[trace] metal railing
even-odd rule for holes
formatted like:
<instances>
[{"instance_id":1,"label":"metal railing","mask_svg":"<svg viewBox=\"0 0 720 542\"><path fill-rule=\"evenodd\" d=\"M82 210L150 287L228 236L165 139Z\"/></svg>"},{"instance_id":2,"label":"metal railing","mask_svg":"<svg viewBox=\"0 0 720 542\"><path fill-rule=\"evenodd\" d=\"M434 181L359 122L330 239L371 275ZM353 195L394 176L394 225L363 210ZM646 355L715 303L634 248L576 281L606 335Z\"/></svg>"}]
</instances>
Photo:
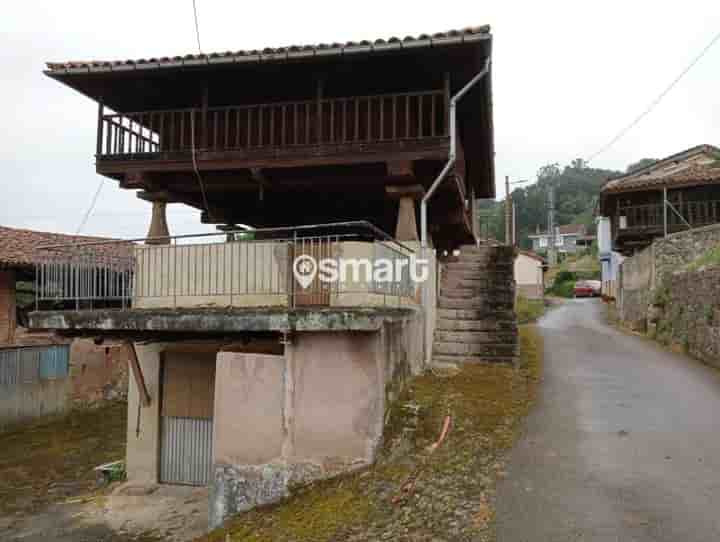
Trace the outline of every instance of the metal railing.
<instances>
[{"instance_id":1,"label":"metal railing","mask_svg":"<svg viewBox=\"0 0 720 542\"><path fill-rule=\"evenodd\" d=\"M392 305L413 296L416 290L409 270L414 252L369 223L363 221L285 228L273 228L175 236L165 239L169 244L139 244L149 239L50 246L41 248L43 255L36 267L36 309L75 310L91 308L273 307ZM300 283L294 272L294 262L302 256L330 262L339 270L346 260L362 260L374 265L381 260L390 261L393 269L401 270L390 280L379 280L376 272L358 277L348 273L331 282L323 281L317 273L305 284ZM222 236L226 238L220 242L209 241Z\"/></svg>"},{"instance_id":2,"label":"metal railing","mask_svg":"<svg viewBox=\"0 0 720 542\"><path fill-rule=\"evenodd\" d=\"M700 200L696 201L670 202L680 216L668 208L667 216L668 228L673 230L686 229L688 224L692 227L704 226L720 222L720 200ZM626 206L619 207L619 217L625 217L624 227L618 227L622 230L655 229L664 227L663 203Z\"/></svg>"},{"instance_id":3,"label":"metal railing","mask_svg":"<svg viewBox=\"0 0 720 542\"><path fill-rule=\"evenodd\" d=\"M98 130L97 153L100 157L142 157L156 153L188 152L193 148L200 151L241 150L265 148L278 148L309 145L379 142L399 140L417 140L448 135L447 97L443 90L364 96L360 96L236 106L100 114Z\"/></svg>"}]
</instances>

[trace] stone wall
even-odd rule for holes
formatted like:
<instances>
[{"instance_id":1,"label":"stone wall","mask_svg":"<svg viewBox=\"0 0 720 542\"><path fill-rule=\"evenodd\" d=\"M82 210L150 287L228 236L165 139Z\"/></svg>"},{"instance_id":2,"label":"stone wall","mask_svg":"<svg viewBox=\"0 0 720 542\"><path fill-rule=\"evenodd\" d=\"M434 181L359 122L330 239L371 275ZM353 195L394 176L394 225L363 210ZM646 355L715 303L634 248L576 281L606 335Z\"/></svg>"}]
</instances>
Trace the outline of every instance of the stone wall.
<instances>
[{"instance_id":1,"label":"stone wall","mask_svg":"<svg viewBox=\"0 0 720 542\"><path fill-rule=\"evenodd\" d=\"M677 348L713 366L720 368L720 268L716 267L697 271L677 272L670 276L667 287L658 292L656 303L650 314L649 330L656 339L663 343Z\"/></svg>"},{"instance_id":2,"label":"stone wall","mask_svg":"<svg viewBox=\"0 0 720 542\"><path fill-rule=\"evenodd\" d=\"M720 246L720 224L675 234L654 241L653 245L622 263L619 280L618 313L622 324L635 330L644 332L664 343L675 347L713 365L720 366L720 268L688 270L687 265L711 249Z\"/></svg>"}]
</instances>

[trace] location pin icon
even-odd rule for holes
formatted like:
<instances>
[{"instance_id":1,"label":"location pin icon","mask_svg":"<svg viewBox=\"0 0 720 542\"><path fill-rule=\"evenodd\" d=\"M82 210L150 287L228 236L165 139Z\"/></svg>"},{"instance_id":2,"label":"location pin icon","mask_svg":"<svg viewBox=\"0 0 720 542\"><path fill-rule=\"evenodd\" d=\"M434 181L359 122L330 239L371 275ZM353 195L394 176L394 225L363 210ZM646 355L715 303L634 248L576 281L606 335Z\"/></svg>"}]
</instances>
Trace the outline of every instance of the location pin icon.
<instances>
[{"instance_id":1,"label":"location pin icon","mask_svg":"<svg viewBox=\"0 0 720 542\"><path fill-rule=\"evenodd\" d=\"M304 290L308 288L315 278L318 270L317 262L311 255L302 255L297 257L296 257L293 263L293 271L296 279Z\"/></svg>"}]
</instances>

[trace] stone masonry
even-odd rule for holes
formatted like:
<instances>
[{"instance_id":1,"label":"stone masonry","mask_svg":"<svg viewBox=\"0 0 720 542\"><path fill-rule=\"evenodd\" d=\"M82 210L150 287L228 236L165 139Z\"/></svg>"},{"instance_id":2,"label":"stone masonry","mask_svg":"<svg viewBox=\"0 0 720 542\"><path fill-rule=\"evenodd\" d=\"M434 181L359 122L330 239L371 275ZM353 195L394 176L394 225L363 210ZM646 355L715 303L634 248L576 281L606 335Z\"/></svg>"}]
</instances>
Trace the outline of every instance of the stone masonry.
<instances>
[{"instance_id":1,"label":"stone masonry","mask_svg":"<svg viewBox=\"0 0 720 542\"><path fill-rule=\"evenodd\" d=\"M517 324L514 310L515 286L513 277L514 247L486 246L480 247L466 246L461 248L459 257L443 265L438 303L438 315L433 348L433 362L438 365L480 362L499 362L514 363L517 358Z\"/></svg>"}]
</instances>

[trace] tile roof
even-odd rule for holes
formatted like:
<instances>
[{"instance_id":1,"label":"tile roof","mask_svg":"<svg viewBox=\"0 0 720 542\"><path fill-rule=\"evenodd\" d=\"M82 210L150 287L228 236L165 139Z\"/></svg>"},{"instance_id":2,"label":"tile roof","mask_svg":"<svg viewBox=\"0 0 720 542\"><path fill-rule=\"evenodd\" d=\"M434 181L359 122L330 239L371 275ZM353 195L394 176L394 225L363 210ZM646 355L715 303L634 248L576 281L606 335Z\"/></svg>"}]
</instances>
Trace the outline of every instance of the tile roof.
<instances>
[{"instance_id":1,"label":"tile roof","mask_svg":"<svg viewBox=\"0 0 720 542\"><path fill-rule=\"evenodd\" d=\"M194 66L208 64L265 62L337 55L349 55L426 47L434 47L479 41L490 37L490 27L486 25L430 34L421 34L417 36L394 37L369 41L338 43L324 43L273 48L268 47L260 50L248 50L217 52L206 54L189 54L181 56L168 56L110 61L100 60L85 61L47 62L47 73L52 74L121 71L140 69L168 68L184 66Z\"/></svg>"},{"instance_id":2,"label":"tile roof","mask_svg":"<svg viewBox=\"0 0 720 542\"><path fill-rule=\"evenodd\" d=\"M670 186L687 186L695 184L704 184L708 173L703 170L705 165L692 163L693 159L703 158L703 155L720 155L720 149L712 145L702 144L664 158L638 170L608 179L600 190L602 194L636 190L653 187L661 188L665 185ZM694 175L698 175L697 181L693 182L690 178Z\"/></svg>"},{"instance_id":3,"label":"tile roof","mask_svg":"<svg viewBox=\"0 0 720 542\"><path fill-rule=\"evenodd\" d=\"M720 184L720 168L716 163L706 165L690 165L686 168L670 174L663 172L656 174L651 172L627 178L612 180L605 185L601 191L606 194L647 189L672 188L685 187L709 184Z\"/></svg>"},{"instance_id":4,"label":"tile roof","mask_svg":"<svg viewBox=\"0 0 720 542\"><path fill-rule=\"evenodd\" d=\"M79 236L5 227L0 225L0 268L30 268L43 259L47 252L38 249L45 246L58 245L69 245L76 246L78 242L117 241L114 239L85 236ZM129 255L128 244L118 244L98 245L91 248L94 253L122 257Z\"/></svg>"}]
</instances>

